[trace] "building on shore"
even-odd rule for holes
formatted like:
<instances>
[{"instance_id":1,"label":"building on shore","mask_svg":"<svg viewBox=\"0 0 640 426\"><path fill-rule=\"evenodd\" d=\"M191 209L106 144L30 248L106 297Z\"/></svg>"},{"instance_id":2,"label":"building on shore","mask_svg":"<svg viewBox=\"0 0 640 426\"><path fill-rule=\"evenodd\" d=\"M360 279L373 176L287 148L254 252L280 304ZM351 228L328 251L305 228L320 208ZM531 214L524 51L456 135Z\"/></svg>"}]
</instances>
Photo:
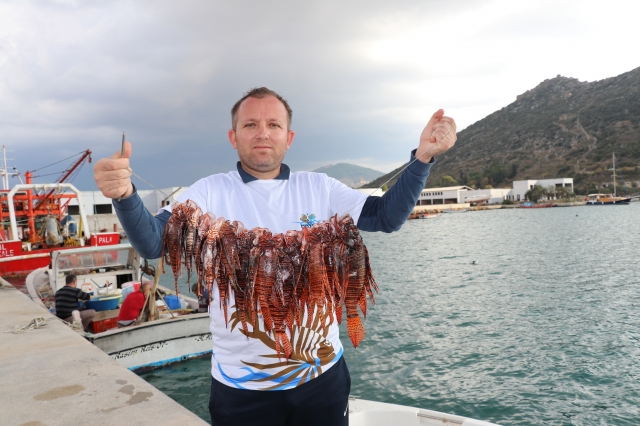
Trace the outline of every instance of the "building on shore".
<instances>
[{"instance_id":1,"label":"building on shore","mask_svg":"<svg viewBox=\"0 0 640 426\"><path fill-rule=\"evenodd\" d=\"M513 181L513 188L473 189L467 186L460 186L433 188L425 188L422 192L415 206L475 203L482 202L488 204L495 204L504 202L505 200L517 202L526 200L526 192L536 186L541 186L544 188L564 188L570 192L573 192L573 178L557 178L553 179L527 180Z\"/></svg>"},{"instance_id":2,"label":"building on shore","mask_svg":"<svg viewBox=\"0 0 640 426\"><path fill-rule=\"evenodd\" d=\"M475 199L491 204L503 202L510 189L496 188L498 189L483 189L475 190L467 186L455 186L453 187L429 188L423 189L416 205L418 206L456 204L464 204L472 202Z\"/></svg>"},{"instance_id":3,"label":"building on shore","mask_svg":"<svg viewBox=\"0 0 640 426\"><path fill-rule=\"evenodd\" d=\"M556 178L552 179L526 180L513 181L513 188L507 195L507 200L514 201L524 201L526 192L533 188L535 186L540 186L544 188L564 188L573 194L573 178Z\"/></svg>"}]
</instances>

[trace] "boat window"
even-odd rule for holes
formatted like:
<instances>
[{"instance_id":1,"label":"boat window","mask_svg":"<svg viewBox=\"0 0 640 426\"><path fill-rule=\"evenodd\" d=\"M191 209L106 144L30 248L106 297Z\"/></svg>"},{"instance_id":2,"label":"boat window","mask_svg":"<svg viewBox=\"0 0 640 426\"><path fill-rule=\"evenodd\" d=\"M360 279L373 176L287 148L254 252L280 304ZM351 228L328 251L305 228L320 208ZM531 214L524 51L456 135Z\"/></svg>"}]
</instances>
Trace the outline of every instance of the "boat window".
<instances>
[{"instance_id":1,"label":"boat window","mask_svg":"<svg viewBox=\"0 0 640 426\"><path fill-rule=\"evenodd\" d=\"M117 267L117 269L126 268L129 255L129 250L112 250L114 251L97 252L82 254L70 254L62 253L57 258L57 266L58 270L68 270L90 268Z\"/></svg>"},{"instance_id":2,"label":"boat window","mask_svg":"<svg viewBox=\"0 0 640 426\"><path fill-rule=\"evenodd\" d=\"M112 204L108 203L110 204L97 204L93 207L95 207L95 213L93 214L112 214L113 212L112 208Z\"/></svg>"}]
</instances>

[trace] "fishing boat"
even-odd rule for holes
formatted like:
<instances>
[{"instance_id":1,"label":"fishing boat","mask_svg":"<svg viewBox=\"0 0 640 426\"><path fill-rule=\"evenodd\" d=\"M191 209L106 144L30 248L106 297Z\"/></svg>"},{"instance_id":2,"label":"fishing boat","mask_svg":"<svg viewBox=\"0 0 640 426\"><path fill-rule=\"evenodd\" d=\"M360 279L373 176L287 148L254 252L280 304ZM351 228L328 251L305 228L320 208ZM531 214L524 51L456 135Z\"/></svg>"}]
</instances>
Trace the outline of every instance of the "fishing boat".
<instances>
[{"instance_id":1,"label":"fishing boat","mask_svg":"<svg viewBox=\"0 0 640 426\"><path fill-rule=\"evenodd\" d=\"M477 205L488 202L491 198L491 197L490 193L489 195L477 195L469 197L466 197L464 200L465 203L468 203Z\"/></svg>"},{"instance_id":2,"label":"fishing boat","mask_svg":"<svg viewBox=\"0 0 640 426\"><path fill-rule=\"evenodd\" d=\"M412 407L366 400L363 400L356 397L349 397L349 424L352 426L395 426L399 425L408 426L417 426L428 425L435 426L450 425L473 426L499 426L492 423L456 415L448 414L435 411Z\"/></svg>"},{"instance_id":3,"label":"fishing boat","mask_svg":"<svg viewBox=\"0 0 640 426\"><path fill-rule=\"evenodd\" d=\"M212 344L208 313L197 313L199 306L197 299L181 295L186 305L176 309L165 309L157 315L158 319L123 328L117 328L118 302L127 284L140 283L149 280L142 276L143 262L138 254L129 243L109 246L87 247L78 249L56 250L51 253L51 265L34 270L26 277L26 286L30 297L43 308L51 311L55 306L54 292L65 285L65 278L70 272L77 275L77 288L94 295L93 301L114 302L112 306L98 307L92 326L92 332L80 333L89 341L127 368L137 372L158 368L172 363L211 354ZM161 296L175 296L175 292L160 286L156 286ZM164 301L158 300L162 306Z\"/></svg>"},{"instance_id":4,"label":"fishing boat","mask_svg":"<svg viewBox=\"0 0 640 426\"><path fill-rule=\"evenodd\" d=\"M5 147L3 145L3 166L0 170L3 182L3 188L0 192L0 248L0 275L4 277L16 275L25 275L34 270L48 265L52 251L81 247L119 244L120 234L115 232L90 233L89 224L79 190L67 180L75 174L85 161L91 162L91 151L87 150L65 171L55 183L37 184L32 183L33 173L28 170L25 174L26 183L18 184L9 189ZM79 224L66 212L71 199L77 199L79 208ZM18 178L20 173L14 173Z\"/></svg>"},{"instance_id":5,"label":"fishing boat","mask_svg":"<svg viewBox=\"0 0 640 426\"><path fill-rule=\"evenodd\" d=\"M587 205L625 205L630 203L632 199L631 197L618 197L616 194L616 179L615 154L612 154L612 162L613 166L611 170L612 170L613 182L613 194L589 194L587 200Z\"/></svg>"},{"instance_id":6,"label":"fishing boat","mask_svg":"<svg viewBox=\"0 0 640 426\"><path fill-rule=\"evenodd\" d=\"M614 195L610 194L589 194L587 200L586 205L627 205L632 201L631 197L618 197Z\"/></svg>"}]
</instances>

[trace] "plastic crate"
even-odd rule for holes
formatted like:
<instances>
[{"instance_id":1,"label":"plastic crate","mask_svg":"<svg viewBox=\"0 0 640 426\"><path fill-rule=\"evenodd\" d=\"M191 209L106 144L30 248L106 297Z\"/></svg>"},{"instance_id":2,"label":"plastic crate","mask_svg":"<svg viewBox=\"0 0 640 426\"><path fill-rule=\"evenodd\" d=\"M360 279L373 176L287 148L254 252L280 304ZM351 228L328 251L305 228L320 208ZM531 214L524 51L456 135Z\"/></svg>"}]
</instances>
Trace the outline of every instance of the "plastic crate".
<instances>
[{"instance_id":1,"label":"plastic crate","mask_svg":"<svg viewBox=\"0 0 640 426\"><path fill-rule=\"evenodd\" d=\"M104 324L104 320L99 320L101 321L93 321L91 324L92 332L95 334L105 331Z\"/></svg>"},{"instance_id":2,"label":"plastic crate","mask_svg":"<svg viewBox=\"0 0 640 426\"><path fill-rule=\"evenodd\" d=\"M110 329L117 328L117 318L108 318L110 319L106 319L92 322L92 329L94 334L99 333L106 331Z\"/></svg>"},{"instance_id":3,"label":"plastic crate","mask_svg":"<svg viewBox=\"0 0 640 426\"><path fill-rule=\"evenodd\" d=\"M109 318L111 319L106 319L104 320L107 331L109 329L117 328L118 324L117 323L117 318Z\"/></svg>"}]
</instances>

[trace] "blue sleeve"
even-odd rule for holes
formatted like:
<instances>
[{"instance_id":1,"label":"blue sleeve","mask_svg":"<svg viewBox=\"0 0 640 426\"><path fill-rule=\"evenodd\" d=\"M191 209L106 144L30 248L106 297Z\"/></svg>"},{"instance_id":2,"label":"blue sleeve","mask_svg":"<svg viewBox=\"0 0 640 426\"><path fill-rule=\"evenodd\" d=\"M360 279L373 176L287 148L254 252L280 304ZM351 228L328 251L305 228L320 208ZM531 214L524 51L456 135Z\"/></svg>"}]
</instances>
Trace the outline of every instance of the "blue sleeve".
<instances>
[{"instance_id":1,"label":"blue sleeve","mask_svg":"<svg viewBox=\"0 0 640 426\"><path fill-rule=\"evenodd\" d=\"M429 175L430 169L435 161L435 157L427 164L420 161L415 161L415 149L411 154L410 164L401 174L397 181L382 197L374 196L369 196L364 203L357 225L360 230L373 232L380 231L389 233L400 229L413 210Z\"/></svg>"},{"instance_id":2,"label":"blue sleeve","mask_svg":"<svg viewBox=\"0 0 640 426\"><path fill-rule=\"evenodd\" d=\"M134 193L130 196L119 201L113 198L113 203L119 220L131 244L138 253L145 259L156 259L161 257L162 249L162 235L164 228L172 213L164 211L154 217L145 207L134 186Z\"/></svg>"}]
</instances>

